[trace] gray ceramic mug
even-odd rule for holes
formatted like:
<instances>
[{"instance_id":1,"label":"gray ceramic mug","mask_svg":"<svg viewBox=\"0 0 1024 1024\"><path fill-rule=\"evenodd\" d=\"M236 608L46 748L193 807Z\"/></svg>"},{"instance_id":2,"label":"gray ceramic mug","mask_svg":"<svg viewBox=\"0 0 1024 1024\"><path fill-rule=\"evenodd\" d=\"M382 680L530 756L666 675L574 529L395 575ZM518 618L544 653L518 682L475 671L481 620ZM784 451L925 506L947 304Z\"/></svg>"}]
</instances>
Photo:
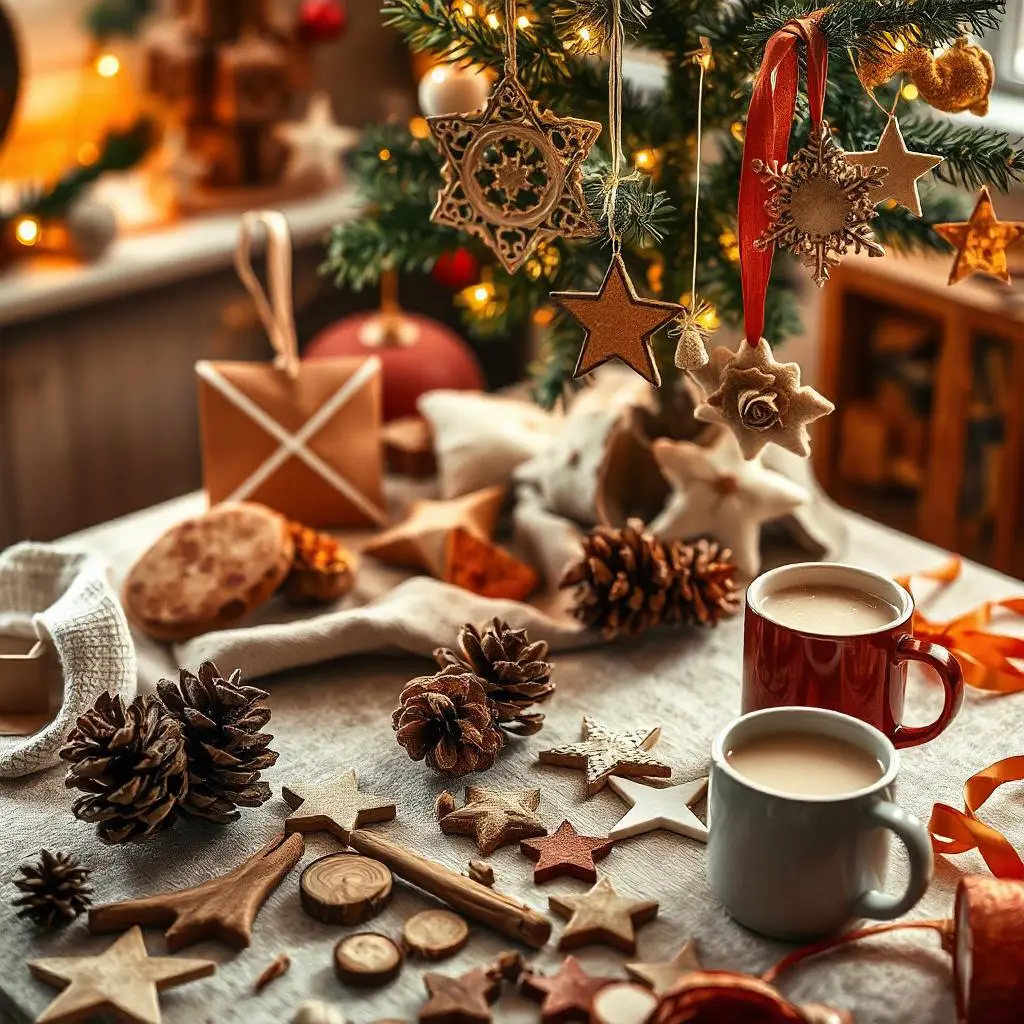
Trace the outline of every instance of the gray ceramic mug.
<instances>
[{"instance_id":1,"label":"gray ceramic mug","mask_svg":"<svg viewBox=\"0 0 1024 1024\"><path fill-rule=\"evenodd\" d=\"M713 894L737 922L764 935L798 942L834 933L858 917L891 920L909 911L924 894L933 873L933 849L924 825L891 801L901 758L891 742L870 724L834 711L812 708L782 707L742 715L719 733L713 744L708 809L709 838L707 856L708 881ZM781 732L810 732L847 741L872 754L883 768L879 780L866 788L836 796L795 796L771 789L740 775L726 760L728 750L754 738ZM904 893L896 895L882 891L889 854L890 830L902 840L909 854L910 878Z\"/></svg>"}]
</instances>

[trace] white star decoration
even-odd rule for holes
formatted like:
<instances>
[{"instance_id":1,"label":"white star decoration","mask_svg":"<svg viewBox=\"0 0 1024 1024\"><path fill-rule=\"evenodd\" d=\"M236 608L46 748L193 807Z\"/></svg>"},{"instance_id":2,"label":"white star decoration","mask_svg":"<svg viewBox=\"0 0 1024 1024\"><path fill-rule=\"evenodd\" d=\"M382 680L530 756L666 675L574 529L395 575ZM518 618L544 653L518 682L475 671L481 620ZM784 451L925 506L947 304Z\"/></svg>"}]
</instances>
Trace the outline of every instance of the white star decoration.
<instances>
[{"instance_id":1,"label":"white star decoration","mask_svg":"<svg viewBox=\"0 0 1024 1024\"><path fill-rule=\"evenodd\" d=\"M290 150L284 173L285 180L291 182L308 182L325 187L340 184L343 176L340 156L355 145L361 133L355 129L337 125L334 120L330 99L326 93L318 92L310 97L304 121L279 123L274 129L274 137Z\"/></svg>"},{"instance_id":2,"label":"white star decoration","mask_svg":"<svg viewBox=\"0 0 1024 1024\"><path fill-rule=\"evenodd\" d=\"M690 809L689 805L698 801L706 791L709 778L703 777L693 781L665 787L656 787L621 778L611 778L609 783L612 789L630 805L630 809L609 832L609 839L617 840L660 829L676 832L702 842L707 842L708 829Z\"/></svg>"}]
</instances>

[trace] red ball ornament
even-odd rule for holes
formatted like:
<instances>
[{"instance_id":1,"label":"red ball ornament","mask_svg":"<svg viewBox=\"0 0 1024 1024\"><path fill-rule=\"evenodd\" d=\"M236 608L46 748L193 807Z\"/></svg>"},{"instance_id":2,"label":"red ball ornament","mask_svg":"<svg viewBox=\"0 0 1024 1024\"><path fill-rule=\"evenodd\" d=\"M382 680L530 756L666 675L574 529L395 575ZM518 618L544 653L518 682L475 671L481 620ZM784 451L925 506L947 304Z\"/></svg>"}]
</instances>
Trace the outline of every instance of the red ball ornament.
<instances>
[{"instance_id":1,"label":"red ball ornament","mask_svg":"<svg viewBox=\"0 0 1024 1024\"><path fill-rule=\"evenodd\" d=\"M484 385L483 374L474 354L465 341L443 324L423 316L399 310L353 314L324 329L311 340L304 352L304 359L377 355L382 361L383 398L383 419L387 421L419 415L416 404L420 395L436 389L481 390Z\"/></svg>"},{"instance_id":2,"label":"red ball ornament","mask_svg":"<svg viewBox=\"0 0 1024 1024\"><path fill-rule=\"evenodd\" d=\"M312 43L328 42L339 38L346 30L348 17L347 10L340 0L303 0L298 11L296 21L296 29L298 36L303 42Z\"/></svg>"},{"instance_id":3,"label":"red ball ornament","mask_svg":"<svg viewBox=\"0 0 1024 1024\"><path fill-rule=\"evenodd\" d=\"M480 264L469 250L464 247L459 247L453 250L441 254L437 259L430 273L433 280L442 286L453 291L458 291L468 287L479 280Z\"/></svg>"}]
</instances>

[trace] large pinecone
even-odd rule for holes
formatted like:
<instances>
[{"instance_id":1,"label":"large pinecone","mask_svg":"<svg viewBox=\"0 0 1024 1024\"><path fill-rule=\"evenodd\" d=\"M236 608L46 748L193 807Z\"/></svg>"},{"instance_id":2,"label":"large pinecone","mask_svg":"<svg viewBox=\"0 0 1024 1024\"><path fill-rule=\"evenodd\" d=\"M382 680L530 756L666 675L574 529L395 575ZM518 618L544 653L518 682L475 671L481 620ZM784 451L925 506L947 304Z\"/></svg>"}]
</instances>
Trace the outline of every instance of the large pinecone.
<instances>
[{"instance_id":1,"label":"large pinecone","mask_svg":"<svg viewBox=\"0 0 1024 1024\"><path fill-rule=\"evenodd\" d=\"M673 578L668 601L666 621L714 627L722 617L737 613L740 603L739 587L736 581L737 567L731 560L731 551L712 540L702 539L690 544L676 540L668 549Z\"/></svg>"},{"instance_id":2,"label":"large pinecone","mask_svg":"<svg viewBox=\"0 0 1024 1024\"><path fill-rule=\"evenodd\" d=\"M226 823L239 818L238 806L254 807L262 805L271 795L269 784L260 780L261 770L275 765L279 754L267 747L274 736L260 731L270 719L271 711L262 703L269 695L258 688L241 685L239 669L225 680L213 662L203 662L195 675L181 668L179 684L164 679L157 685L158 695L169 713L180 725L187 752L189 787L181 808L189 814L219 823Z\"/></svg>"},{"instance_id":3,"label":"large pinecone","mask_svg":"<svg viewBox=\"0 0 1024 1024\"><path fill-rule=\"evenodd\" d=\"M393 714L393 726L399 742L413 760L424 760L434 772L459 776L491 768L505 738L494 722L494 712L479 679L470 672L460 674L439 674L412 679L400 694L400 704Z\"/></svg>"},{"instance_id":4,"label":"large pinecone","mask_svg":"<svg viewBox=\"0 0 1024 1024\"><path fill-rule=\"evenodd\" d=\"M126 707L119 696L102 693L91 710L79 718L59 755L70 764L65 786L82 790L88 795L77 798L72 805L73 814L81 820L97 823L99 836L107 844L143 840L174 823L177 805L188 791L187 760L179 723L167 715L161 703L153 695L138 696Z\"/></svg>"},{"instance_id":5,"label":"large pinecone","mask_svg":"<svg viewBox=\"0 0 1024 1024\"><path fill-rule=\"evenodd\" d=\"M665 546L644 529L643 522L630 518L622 529L603 525L595 526L583 539L583 558L568 569L560 582L561 588L575 587L575 616L586 625L600 628L606 640L635 635L664 621L673 575Z\"/></svg>"},{"instance_id":6,"label":"large pinecone","mask_svg":"<svg viewBox=\"0 0 1024 1024\"><path fill-rule=\"evenodd\" d=\"M73 855L62 853L53 854L43 849L37 861L24 863L13 883L21 893L11 901L13 906L19 907L18 916L30 918L37 926L53 928L70 923L90 905L92 890L88 883L89 869L80 865Z\"/></svg>"},{"instance_id":7,"label":"large pinecone","mask_svg":"<svg viewBox=\"0 0 1024 1024\"><path fill-rule=\"evenodd\" d=\"M444 675L471 672L480 680L487 696L493 704L499 726L510 732L520 735L532 735L542 728L544 714L527 712L529 708L548 699L555 690L555 684L550 681L552 665L545 660L550 646L544 641L530 643L526 630L517 630L497 617L481 631L470 623L461 627L457 640L458 651L442 647L434 650L434 656Z\"/></svg>"}]
</instances>

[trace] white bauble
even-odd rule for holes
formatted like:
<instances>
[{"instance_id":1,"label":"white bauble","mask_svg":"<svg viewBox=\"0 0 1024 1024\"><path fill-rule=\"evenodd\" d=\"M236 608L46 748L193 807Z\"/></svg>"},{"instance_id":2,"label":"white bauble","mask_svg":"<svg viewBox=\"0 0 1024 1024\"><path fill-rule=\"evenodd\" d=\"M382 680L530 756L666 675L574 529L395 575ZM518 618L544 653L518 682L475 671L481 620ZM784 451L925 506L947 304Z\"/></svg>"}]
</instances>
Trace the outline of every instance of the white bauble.
<instances>
[{"instance_id":1,"label":"white bauble","mask_svg":"<svg viewBox=\"0 0 1024 1024\"><path fill-rule=\"evenodd\" d=\"M422 113L427 117L449 114L468 113L480 110L486 103L491 91L491 82L484 68L476 67L461 67L449 64L435 66L421 78L418 89L418 100Z\"/></svg>"},{"instance_id":2,"label":"white bauble","mask_svg":"<svg viewBox=\"0 0 1024 1024\"><path fill-rule=\"evenodd\" d=\"M107 203L87 197L83 197L75 201L68 210L66 216L66 227L70 249L73 255L85 261L96 261L103 255L117 236L118 229L116 215L112 207Z\"/></svg>"}]
</instances>

